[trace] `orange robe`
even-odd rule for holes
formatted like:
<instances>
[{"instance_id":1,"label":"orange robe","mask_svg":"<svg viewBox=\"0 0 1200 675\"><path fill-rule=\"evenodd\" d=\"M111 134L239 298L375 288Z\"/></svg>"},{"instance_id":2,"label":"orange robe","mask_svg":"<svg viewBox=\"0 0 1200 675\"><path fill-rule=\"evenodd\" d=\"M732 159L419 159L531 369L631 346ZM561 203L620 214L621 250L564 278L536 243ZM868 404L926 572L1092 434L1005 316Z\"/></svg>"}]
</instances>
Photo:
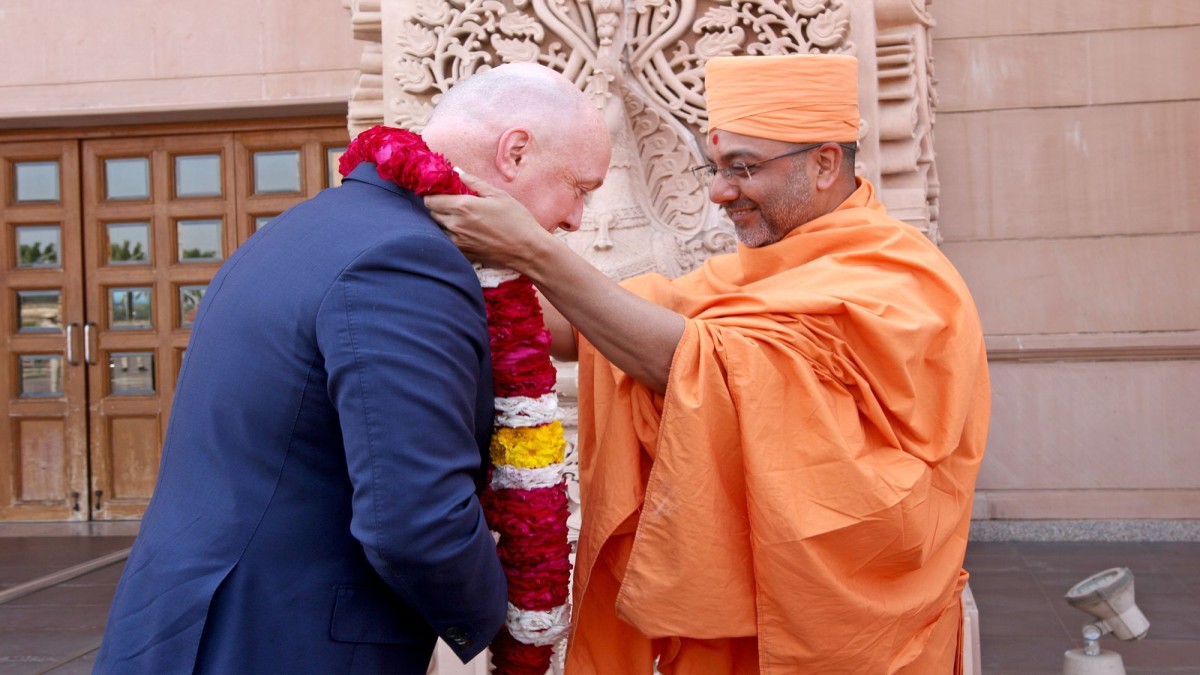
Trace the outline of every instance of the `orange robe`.
<instances>
[{"instance_id":1,"label":"orange robe","mask_svg":"<svg viewBox=\"0 0 1200 675\"><path fill-rule=\"evenodd\" d=\"M985 348L977 313L964 282L939 250L915 229L887 215L869 182L860 180L858 189L835 211L803 225L776 244L715 258L677 281L650 274L625 283L630 290L688 318L675 354L665 396L658 396L620 371L580 339L580 445L583 519L574 584L575 619L566 662L569 675L650 673L655 658L662 673L920 673L954 673L960 659L962 569L976 477L985 446L990 400Z\"/></svg>"}]
</instances>

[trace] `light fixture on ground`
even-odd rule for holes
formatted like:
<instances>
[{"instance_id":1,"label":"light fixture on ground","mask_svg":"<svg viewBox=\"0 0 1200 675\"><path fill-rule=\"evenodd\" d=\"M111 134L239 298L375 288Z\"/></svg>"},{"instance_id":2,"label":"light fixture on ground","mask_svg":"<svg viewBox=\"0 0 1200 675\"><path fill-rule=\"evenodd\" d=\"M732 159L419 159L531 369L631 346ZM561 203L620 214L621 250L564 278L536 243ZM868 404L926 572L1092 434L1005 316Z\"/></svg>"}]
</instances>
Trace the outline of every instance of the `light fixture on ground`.
<instances>
[{"instance_id":1,"label":"light fixture on ground","mask_svg":"<svg viewBox=\"0 0 1200 675\"><path fill-rule=\"evenodd\" d=\"M1098 620L1083 626L1084 648L1068 650L1064 656L1063 675L1125 675L1123 660L1117 652L1100 650L1099 641L1102 635L1110 633L1116 638L1127 641L1142 639L1148 632L1149 622L1135 604L1133 573L1127 567L1107 569L1092 575L1074 585L1064 596L1068 604L1089 614Z\"/></svg>"}]
</instances>

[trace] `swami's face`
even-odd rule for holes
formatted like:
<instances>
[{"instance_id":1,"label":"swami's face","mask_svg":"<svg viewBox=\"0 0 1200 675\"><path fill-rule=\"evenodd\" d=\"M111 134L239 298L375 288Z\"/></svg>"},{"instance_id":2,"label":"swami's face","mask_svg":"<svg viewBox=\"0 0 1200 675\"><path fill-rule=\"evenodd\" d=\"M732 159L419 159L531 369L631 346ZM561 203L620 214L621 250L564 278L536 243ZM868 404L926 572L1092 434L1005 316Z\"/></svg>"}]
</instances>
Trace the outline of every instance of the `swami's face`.
<instances>
[{"instance_id":1,"label":"swami's face","mask_svg":"<svg viewBox=\"0 0 1200 675\"><path fill-rule=\"evenodd\" d=\"M707 139L707 152L710 162L718 169L710 187L710 199L724 209L733 222L738 240L747 247L756 248L776 243L793 230L815 217L809 170L809 153L796 144L754 137L721 130L709 132Z\"/></svg>"}]
</instances>

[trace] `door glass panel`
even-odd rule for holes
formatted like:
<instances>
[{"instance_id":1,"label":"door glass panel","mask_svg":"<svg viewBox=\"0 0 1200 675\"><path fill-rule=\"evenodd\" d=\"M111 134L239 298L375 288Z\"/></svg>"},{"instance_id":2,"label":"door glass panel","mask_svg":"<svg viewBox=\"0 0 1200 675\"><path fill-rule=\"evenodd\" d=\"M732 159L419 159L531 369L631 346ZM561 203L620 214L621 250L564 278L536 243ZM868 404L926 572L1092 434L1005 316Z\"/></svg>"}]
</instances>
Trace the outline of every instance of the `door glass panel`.
<instances>
[{"instance_id":1,"label":"door glass panel","mask_svg":"<svg viewBox=\"0 0 1200 675\"><path fill-rule=\"evenodd\" d=\"M152 328L151 300L152 294L152 289L147 287L139 288L110 288L110 309L109 314L110 328L121 330L146 329Z\"/></svg>"},{"instance_id":2,"label":"door glass panel","mask_svg":"<svg viewBox=\"0 0 1200 675\"><path fill-rule=\"evenodd\" d=\"M33 162L15 162L15 194L17 202L26 202L45 201L56 202L60 200L59 184L60 185L58 161L35 161Z\"/></svg>"},{"instance_id":3,"label":"door glass panel","mask_svg":"<svg viewBox=\"0 0 1200 675\"><path fill-rule=\"evenodd\" d=\"M17 267L23 268L36 267L58 267L60 263L59 253L61 242L61 233L59 225L29 225L15 227L18 254Z\"/></svg>"},{"instance_id":4,"label":"door glass panel","mask_svg":"<svg viewBox=\"0 0 1200 675\"><path fill-rule=\"evenodd\" d=\"M57 332L61 330L61 290L30 290L17 292L17 301L19 324L19 332Z\"/></svg>"},{"instance_id":5,"label":"door glass panel","mask_svg":"<svg viewBox=\"0 0 1200 675\"><path fill-rule=\"evenodd\" d=\"M172 377L177 381L183 365L186 354L186 348L176 350L175 355L175 370Z\"/></svg>"},{"instance_id":6,"label":"door glass panel","mask_svg":"<svg viewBox=\"0 0 1200 675\"><path fill-rule=\"evenodd\" d=\"M254 220L255 227L255 231L261 230L271 222L275 216L256 216Z\"/></svg>"},{"instance_id":7,"label":"door glass panel","mask_svg":"<svg viewBox=\"0 0 1200 675\"><path fill-rule=\"evenodd\" d=\"M259 152L253 153L254 175L254 190L256 194L296 192L301 191L300 174L300 152L296 150Z\"/></svg>"},{"instance_id":8,"label":"door glass panel","mask_svg":"<svg viewBox=\"0 0 1200 675\"><path fill-rule=\"evenodd\" d=\"M126 200L149 199L150 195L150 176L149 159L144 157L105 159L105 173L106 199L113 200Z\"/></svg>"},{"instance_id":9,"label":"door glass panel","mask_svg":"<svg viewBox=\"0 0 1200 675\"><path fill-rule=\"evenodd\" d=\"M207 289L207 285L181 285L179 288L179 326L182 328L188 328L192 326L197 308Z\"/></svg>"},{"instance_id":10,"label":"door glass panel","mask_svg":"<svg viewBox=\"0 0 1200 675\"><path fill-rule=\"evenodd\" d=\"M21 355L20 360L20 396L29 398L44 397L55 397L63 395L63 364L61 355Z\"/></svg>"},{"instance_id":11,"label":"door glass panel","mask_svg":"<svg viewBox=\"0 0 1200 675\"><path fill-rule=\"evenodd\" d=\"M198 220L181 220L177 222L178 242L178 262L203 262L219 260L223 258L221 242L221 219L200 219Z\"/></svg>"},{"instance_id":12,"label":"door glass panel","mask_svg":"<svg viewBox=\"0 0 1200 675\"><path fill-rule=\"evenodd\" d=\"M150 222L115 222L106 224L109 247L109 254L108 263L114 265L139 264L146 264L150 262Z\"/></svg>"},{"instance_id":13,"label":"door glass panel","mask_svg":"<svg viewBox=\"0 0 1200 675\"><path fill-rule=\"evenodd\" d=\"M211 154L209 155L192 155L175 157L175 197L198 197L221 196L221 168L220 155Z\"/></svg>"},{"instance_id":14,"label":"door glass panel","mask_svg":"<svg viewBox=\"0 0 1200 675\"><path fill-rule=\"evenodd\" d=\"M143 395L155 393L154 380L154 354L150 352L126 352L109 354L110 382L109 392L115 395Z\"/></svg>"},{"instance_id":15,"label":"door glass panel","mask_svg":"<svg viewBox=\"0 0 1200 675\"><path fill-rule=\"evenodd\" d=\"M342 177L339 171L339 167L340 159L346 150L346 147L326 148L326 154L327 176L326 187L335 187L341 184Z\"/></svg>"}]
</instances>

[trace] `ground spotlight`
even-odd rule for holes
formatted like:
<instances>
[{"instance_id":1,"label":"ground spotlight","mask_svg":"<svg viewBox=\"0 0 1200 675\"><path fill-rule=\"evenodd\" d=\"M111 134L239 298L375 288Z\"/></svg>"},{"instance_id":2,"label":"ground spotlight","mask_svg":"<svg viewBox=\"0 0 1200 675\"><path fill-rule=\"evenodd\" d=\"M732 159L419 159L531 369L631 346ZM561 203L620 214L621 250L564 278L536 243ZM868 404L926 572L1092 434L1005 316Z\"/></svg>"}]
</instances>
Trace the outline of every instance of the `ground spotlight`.
<instances>
[{"instance_id":1,"label":"ground spotlight","mask_svg":"<svg viewBox=\"0 0 1200 675\"><path fill-rule=\"evenodd\" d=\"M1135 604L1133 572L1126 567L1108 569L1092 575L1074 585L1064 596L1068 604L1089 614L1098 620L1083 626L1084 648L1068 650L1064 656L1063 675L1125 675L1125 670L1121 656L1115 652L1101 650L1099 644L1101 636L1109 633L1121 640L1130 641L1142 639L1148 632L1149 622Z\"/></svg>"}]
</instances>

